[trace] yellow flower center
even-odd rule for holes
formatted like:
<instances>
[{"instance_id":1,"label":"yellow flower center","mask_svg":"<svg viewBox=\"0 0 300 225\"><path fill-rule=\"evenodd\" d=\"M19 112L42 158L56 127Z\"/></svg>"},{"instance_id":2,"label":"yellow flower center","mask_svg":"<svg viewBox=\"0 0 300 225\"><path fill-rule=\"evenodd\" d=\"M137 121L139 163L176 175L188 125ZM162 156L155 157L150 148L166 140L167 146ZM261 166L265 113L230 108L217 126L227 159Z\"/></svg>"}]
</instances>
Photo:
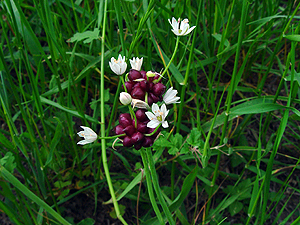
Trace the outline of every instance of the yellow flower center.
<instances>
[{"instance_id":1,"label":"yellow flower center","mask_svg":"<svg viewBox=\"0 0 300 225\"><path fill-rule=\"evenodd\" d=\"M158 112L158 113L161 115L157 116L157 120L161 122L162 121L163 111L162 113L159 109Z\"/></svg>"}]
</instances>

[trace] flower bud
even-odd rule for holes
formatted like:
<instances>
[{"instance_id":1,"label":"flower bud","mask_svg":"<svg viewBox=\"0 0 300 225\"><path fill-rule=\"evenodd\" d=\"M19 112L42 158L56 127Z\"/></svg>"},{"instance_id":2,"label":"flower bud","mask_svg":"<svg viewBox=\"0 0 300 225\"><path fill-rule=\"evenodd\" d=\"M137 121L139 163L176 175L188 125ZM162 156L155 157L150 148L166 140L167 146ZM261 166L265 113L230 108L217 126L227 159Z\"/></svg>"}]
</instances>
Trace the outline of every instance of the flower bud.
<instances>
[{"instance_id":1,"label":"flower bud","mask_svg":"<svg viewBox=\"0 0 300 225\"><path fill-rule=\"evenodd\" d=\"M137 99L132 99L132 105L134 109L135 107L138 108L144 109L148 109L150 108L148 104L145 102L141 100Z\"/></svg>"},{"instance_id":2,"label":"flower bud","mask_svg":"<svg viewBox=\"0 0 300 225\"><path fill-rule=\"evenodd\" d=\"M123 105L127 105L131 104L132 99L130 94L129 94L125 92L121 92L119 97L120 101Z\"/></svg>"},{"instance_id":3,"label":"flower bud","mask_svg":"<svg viewBox=\"0 0 300 225\"><path fill-rule=\"evenodd\" d=\"M150 78L151 77L155 77L157 75L153 72L151 71L147 71L149 72L146 72L146 76Z\"/></svg>"}]
</instances>

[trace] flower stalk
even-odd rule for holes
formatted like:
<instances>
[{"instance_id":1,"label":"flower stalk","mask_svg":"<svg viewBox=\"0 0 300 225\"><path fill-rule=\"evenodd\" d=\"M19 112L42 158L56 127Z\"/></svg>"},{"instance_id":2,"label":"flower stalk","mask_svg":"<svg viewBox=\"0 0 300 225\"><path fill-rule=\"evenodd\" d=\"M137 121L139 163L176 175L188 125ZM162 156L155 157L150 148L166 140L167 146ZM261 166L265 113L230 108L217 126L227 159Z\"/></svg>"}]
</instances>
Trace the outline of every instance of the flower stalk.
<instances>
[{"instance_id":1,"label":"flower stalk","mask_svg":"<svg viewBox=\"0 0 300 225\"><path fill-rule=\"evenodd\" d=\"M111 196L115 210L117 216L120 221L125 225L127 225L126 221L123 218L120 212L119 206L114 192L113 186L110 175L107 161L106 148L106 140L103 138L107 135L105 135L105 116L104 111L105 113L104 102L105 104L104 97L104 66L105 44L105 39L107 12L107 1L105 1L104 8L103 25L102 34L101 53L102 51L101 58L101 70L100 87L101 111L101 143L101 148L102 160L105 174L108 186Z\"/></svg>"},{"instance_id":2,"label":"flower stalk","mask_svg":"<svg viewBox=\"0 0 300 225\"><path fill-rule=\"evenodd\" d=\"M161 79L168 70L168 69L170 66L176 54L179 44L179 36L177 36L177 38L175 48L172 56L168 64L159 78L158 81ZM168 75L170 81L171 87L172 85L171 78L169 74Z\"/></svg>"}]
</instances>

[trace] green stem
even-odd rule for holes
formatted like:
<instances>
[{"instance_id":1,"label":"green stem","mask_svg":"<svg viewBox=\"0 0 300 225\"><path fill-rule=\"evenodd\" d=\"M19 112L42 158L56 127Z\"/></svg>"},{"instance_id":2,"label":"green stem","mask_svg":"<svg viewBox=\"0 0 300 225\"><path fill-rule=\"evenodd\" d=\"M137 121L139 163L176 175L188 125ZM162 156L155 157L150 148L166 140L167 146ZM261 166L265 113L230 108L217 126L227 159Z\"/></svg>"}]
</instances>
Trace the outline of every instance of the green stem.
<instances>
[{"instance_id":1,"label":"green stem","mask_svg":"<svg viewBox=\"0 0 300 225\"><path fill-rule=\"evenodd\" d=\"M108 137L98 136L98 139L107 139L105 140L109 139L113 139L127 135L125 134L121 134L119 135L110 136Z\"/></svg>"},{"instance_id":2,"label":"green stem","mask_svg":"<svg viewBox=\"0 0 300 225\"><path fill-rule=\"evenodd\" d=\"M145 173L146 177L148 192L151 203L156 214L160 223L161 224L165 224L162 216L159 209L157 204L155 198L152 185L152 182L149 169L147 158L145 154L145 151L142 147L140 151L140 152L144 166Z\"/></svg>"},{"instance_id":3,"label":"green stem","mask_svg":"<svg viewBox=\"0 0 300 225\"><path fill-rule=\"evenodd\" d=\"M177 38L175 48L172 56L168 64L161 75L161 77L159 77L158 81L160 81L160 80L168 70L168 69L170 66L176 54L178 48L179 42L179 36L177 36ZM171 86L172 86L171 79L169 75L169 78Z\"/></svg>"},{"instance_id":4,"label":"green stem","mask_svg":"<svg viewBox=\"0 0 300 225\"><path fill-rule=\"evenodd\" d=\"M152 136L156 131L157 133L157 131L161 125L162 124L159 124L152 133L148 134L145 134L145 136Z\"/></svg>"},{"instance_id":5,"label":"green stem","mask_svg":"<svg viewBox=\"0 0 300 225\"><path fill-rule=\"evenodd\" d=\"M107 128L106 135L107 136L108 136L110 131L113 120L115 117L116 109L118 104L117 102L119 98L119 95L121 87L121 78L118 83L118 85L116 93L113 104L113 108L112 109L111 114Z\"/></svg>"},{"instance_id":6,"label":"green stem","mask_svg":"<svg viewBox=\"0 0 300 225\"><path fill-rule=\"evenodd\" d=\"M105 104L104 97L104 66L105 44L105 36L107 13L107 1L105 1L104 8L103 24L102 33L102 46L101 53L102 51L101 58L101 70L100 89L101 111L101 139L102 161L108 186L111 196L115 210L116 214L118 218L123 224L127 224L125 220L123 218L120 212L118 203L114 192L113 185L111 179L107 162L106 147L106 143L105 136L105 113L104 102Z\"/></svg>"},{"instance_id":7,"label":"green stem","mask_svg":"<svg viewBox=\"0 0 300 225\"><path fill-rule=\"evenodd\" d=\"M124 78L122 74L120 77L120 79L123 85L125 92L127 92L127 90L125 84Z\"/></svg>"},{"instance_id":8,"label":"green stem","mask_svg":"<svg viewBox=\"0 0 300 225\"><path fill-rule=\"evenodd\" d=\"M149 166L152 178L153 185L159 201L167 218L170 225L175 225L175 223L172 217L172 215L164 199L163 198L160 187L159 186L158 179L157 175L153 158L151 150L151 148L147 148L146 151L149 164Z\"/></svg>"}]
</instances>

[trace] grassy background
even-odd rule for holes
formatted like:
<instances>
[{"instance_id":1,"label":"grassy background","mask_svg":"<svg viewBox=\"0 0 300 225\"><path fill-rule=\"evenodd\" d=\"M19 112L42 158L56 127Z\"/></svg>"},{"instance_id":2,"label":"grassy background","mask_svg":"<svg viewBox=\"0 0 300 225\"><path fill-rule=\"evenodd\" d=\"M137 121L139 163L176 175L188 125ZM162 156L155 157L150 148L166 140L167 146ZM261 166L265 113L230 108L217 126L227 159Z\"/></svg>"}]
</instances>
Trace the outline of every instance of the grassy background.
<instances>
[{"instance_id":1,"label":"grassy background","mask_svg":"<svg viewBox=\"0 0 300 225\"><path fill-rule=\"evenodd\" d=\"M175 105L168 117L170 126L152 148L160 183L159 189L174 220L183 224L296 224L300 221L299 206L299 119L299 71L298 67L299 15L297 1L268 0L264 1L252 0L176 1L160 0L107 1L107 11L105 1L70 0L45 1L15 0L1 0L0 5L1 22L0 39L0 117L0 192L1 198L0 207L2 215L6 214L14 224L74 224L84 220L81 224L102 224L107 219L114 221L114 208L111 202L101 154L105 148L108 155L108 164L113 185L122 215L128 224L154 224L157 219L148 194L149 188L141 171L143 165L139 151L128 149L116 144L117 151L112 148L113 139L104 144L96 143L82 147L76 145L81 125L88 126L100 134L101 112L104 117L106 136L112 135L119 113L128 111L118 103L118 94L122 88L118 77L113 74L108 65L108 61L119 54L125 55L127 60L133 57L144 57L143 70L161 71L168 63L174 51L176 39L167 20L173 17L188 18L191 26L198 26L191 34L180 38L177 52L169 70L169 79L163 79L168 88L171 84L180 92L181 104ZM91 203L86 209L91 212L87 215L80 211L76 215L68 213L68 207L81 201ZM167 212L157 199L159 209L164 216Z\"/></svg>"}]
</instances>

